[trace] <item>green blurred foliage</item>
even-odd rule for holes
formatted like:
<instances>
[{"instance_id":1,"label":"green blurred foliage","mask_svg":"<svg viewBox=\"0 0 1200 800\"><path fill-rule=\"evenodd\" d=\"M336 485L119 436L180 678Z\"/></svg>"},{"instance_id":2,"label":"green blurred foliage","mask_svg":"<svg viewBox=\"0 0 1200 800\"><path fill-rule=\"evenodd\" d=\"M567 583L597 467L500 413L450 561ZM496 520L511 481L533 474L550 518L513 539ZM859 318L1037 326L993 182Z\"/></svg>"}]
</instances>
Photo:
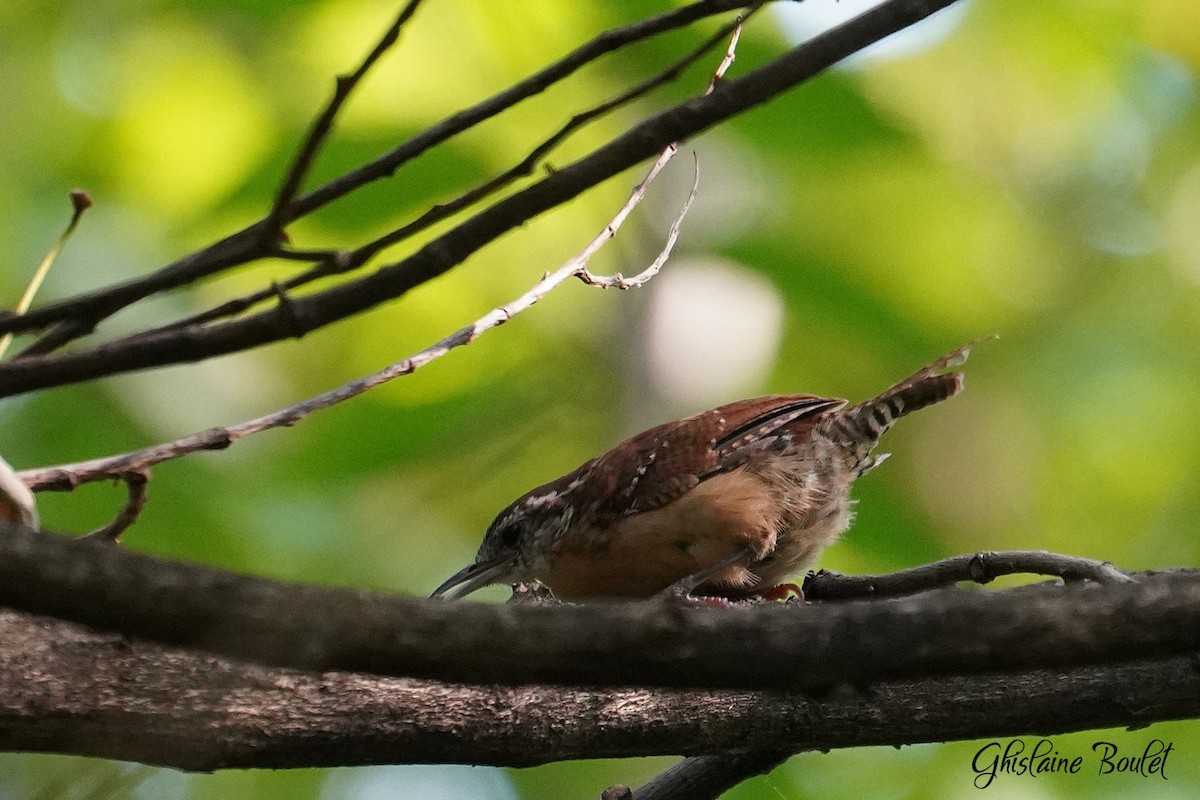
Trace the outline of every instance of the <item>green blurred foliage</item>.
<instances>
[{"instance_id":1,"label":"green blurred foliage","mask_svg":"<svg viewBox=\"0 0 1200 800\"><path fill-rule=\"evenodd\" d=\"M858 522L822 563L844 571L876 571L978 549L1043 548L1102 558L1132 569L1200 563L1200 442L1195 410L1200 384L1200 123L1194 81L1200 61L1197 9L1184 0L969 1L938 37L895 58L861 58L699 139L701 194L669 270L718 261L764 275L782 303L781 332L761 373L740 377L736 394L801 391L862 398L955 344L992 331L1003 335L972 358L965 395L904 422L887 443L898 456L857 486ZM610 446L622 435L703 405L663 391L647 366L657 285L635 296L566 286L520 319L415 374L290 428L156 469L148 508L126 546L274 577L422 595L471 557L489 518L513 496ZM97 201L49 278L42 302L145 273L262 215L299 138L339 73L355 64L397 9L384 0L24 2L0 4L0 211L0 296L13 298L68 216L67 190L83 185ZM242 355L16 398L1 405L5 458L20 469L124 451L278 408L399 359L510 299L575 252L607 221L636 177L631 172L499 241L450 274L377 311L298 341ZM431 3L350 104L313 177L328 178L538 68L601 30L667 7L663 2ZM504 772L460 768L226 773L204 777L62 757L0 756L0 797L593 797L608 783L638 784L670 761L600 761ZM540 96L290 229L302 247L361 243L510 164L572 115L671 61L714 28L711 22L607 58ZM957 797L970 793L975 742L804 755L730 793L732 798ZM1169 781L1087 775L999 778L994 795L1037 797L1190 796L1200 784L1200 729L1192 722L1054 738L1060 751L1083 754L1101 737L1137 750L1155 736L1177 745ZM632 272L652 257L691 177L684 158L594 266ZM296 265L268 262L117 316L100 331L112 335L290 276ZM98 486L38 498L46 526L78 532L102 525L123 498L120 488ZM565 164L663 104L695 94L706 81L707 64L641 104L582 130L549 160ZM766 13L749 27L733 76L790 46L777 18ZM724 364L692 379L722 387ZM721 337L727 319L712 314L701 322Z\"/></svg>"}]
</instances>

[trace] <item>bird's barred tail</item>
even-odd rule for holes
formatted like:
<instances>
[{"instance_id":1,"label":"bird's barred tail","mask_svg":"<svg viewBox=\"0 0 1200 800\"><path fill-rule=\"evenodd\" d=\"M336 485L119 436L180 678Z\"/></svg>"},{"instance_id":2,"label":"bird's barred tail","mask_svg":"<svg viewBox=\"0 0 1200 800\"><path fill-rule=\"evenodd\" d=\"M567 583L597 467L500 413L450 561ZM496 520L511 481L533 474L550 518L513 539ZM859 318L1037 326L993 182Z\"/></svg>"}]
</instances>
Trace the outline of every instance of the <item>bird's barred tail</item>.
<instances>
[{"instance_id":1,"label":"bird's barred tail","mask_svg":"<svg viewBox=\"0 0 1200 800\"><path fill-rule=\"evenodd\" d=\"M831 416L825 426L826 435L843 447L850 468L859 476L887 458L888 454L872 456L871 452L883 434L901 417L954 396L963 388L963 376L961 372L947 371L964 363L975 346L993 337L987 337L964 345L927 365L877 396Z\"/></svg>"}]
</instances>

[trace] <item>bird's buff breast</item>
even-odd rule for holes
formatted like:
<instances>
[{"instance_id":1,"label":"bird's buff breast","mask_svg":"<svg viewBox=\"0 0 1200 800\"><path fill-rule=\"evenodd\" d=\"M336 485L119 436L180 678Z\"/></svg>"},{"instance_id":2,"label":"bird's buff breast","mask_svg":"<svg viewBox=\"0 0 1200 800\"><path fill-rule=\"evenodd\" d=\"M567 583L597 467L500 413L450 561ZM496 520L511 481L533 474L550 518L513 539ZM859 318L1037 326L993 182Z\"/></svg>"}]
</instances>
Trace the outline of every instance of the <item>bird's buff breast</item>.
<instances>
[{"instance_id":1,"label":"bird's buff breast","mask_svg":"<svg viewBox=\"0 0 1200 800\"><path fill-rule=\"evenodd\" d=\"M538 576L559 599L569 600L600 596L632 598L649 597L688 577L729 559L748 546L758 559L748 567L728 567L700 588L734 595L777 583L810 564L850 523L850 508L845 496L845 482L831 475L814 472L811 464L794 464L782 458L778 464L752 470L740 468L707 480L680 498L660 508L623 517L605 530L573 531L562 539Z\"/></svg>"}]
</instances>

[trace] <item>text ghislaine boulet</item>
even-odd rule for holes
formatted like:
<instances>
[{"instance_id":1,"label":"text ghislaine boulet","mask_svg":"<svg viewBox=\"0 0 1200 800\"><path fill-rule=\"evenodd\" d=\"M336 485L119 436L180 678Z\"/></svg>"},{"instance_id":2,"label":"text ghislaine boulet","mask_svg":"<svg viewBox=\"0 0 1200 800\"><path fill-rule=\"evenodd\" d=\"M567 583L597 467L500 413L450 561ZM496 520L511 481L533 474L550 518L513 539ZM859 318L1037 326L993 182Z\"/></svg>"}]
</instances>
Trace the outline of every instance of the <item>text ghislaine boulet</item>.
<instances>
[{"instance_id":1,"label":"text ghislaine boulet","mask_svg":"<svg viewBox=\"0 0 1200 800\"><path fill-rule=\"evenodd\" d=\"M975 753L971 766L976 775L974 783L977 788L984 789L990 786L999 774L1036 776L1051 773L1078 774L1085 771L1100 775L1130 774L1145 777L1157 776L1166 779L1167 760L1175 745L1154 738L1139 752L1124 752L1115 744L1105 741L1096 741L1087 755L1064 755L1057 750L1050 739L1039 739L1030 749L1022 739L1013 739L1005 743L994 741L986 743Z\"/></svg>"}]
</instances>

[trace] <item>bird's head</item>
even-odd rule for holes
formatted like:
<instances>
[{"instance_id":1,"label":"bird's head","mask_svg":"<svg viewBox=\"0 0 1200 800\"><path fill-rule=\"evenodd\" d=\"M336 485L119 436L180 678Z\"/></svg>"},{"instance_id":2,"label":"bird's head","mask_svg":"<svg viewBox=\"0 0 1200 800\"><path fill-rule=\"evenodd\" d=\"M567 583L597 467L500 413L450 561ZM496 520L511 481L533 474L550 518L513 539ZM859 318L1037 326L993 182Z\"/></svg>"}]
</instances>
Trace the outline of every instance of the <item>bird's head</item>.
<instances>
[{"instance_id":1,"label":"bird's head","mask_svg":"<svg viewBox=\"0 0 1200 800\"><path fill-rule=\"evenodd\" d=\"M573 506L569 500L571 491L579 482L568 482L565 478L533 490L512 503L495 518L488 529L473 562L444 581L430 596L458 599L488 585L521 583L538 577L545 569L553 551L575 515Z\"/></svg>"}]
</instances>

